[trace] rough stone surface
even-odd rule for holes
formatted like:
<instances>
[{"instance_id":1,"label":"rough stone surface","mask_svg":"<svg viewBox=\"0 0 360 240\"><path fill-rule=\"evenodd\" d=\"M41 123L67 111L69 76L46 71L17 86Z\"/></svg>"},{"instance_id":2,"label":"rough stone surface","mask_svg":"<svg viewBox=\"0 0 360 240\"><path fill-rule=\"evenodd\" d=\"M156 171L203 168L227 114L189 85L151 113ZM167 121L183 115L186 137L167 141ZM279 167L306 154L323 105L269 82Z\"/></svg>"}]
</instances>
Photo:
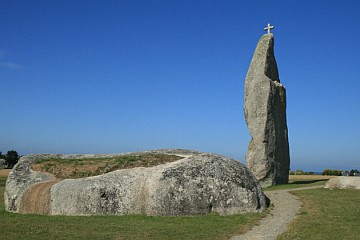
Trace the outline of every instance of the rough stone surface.
<instances>
[{"instance_id":1,"label":"rough stone surface","mask_svg":"<svg viewBox=\"0 0 360 240\"><path fill-rule=\"evenodd\" d=\"M4 169L6 165L6 160L4 159L0 159L0 169Z\"/></svg>"},{"instance_id":2,"label":"rough stone surface","mask_svg":"<svg viewBox=\"0 0 360 240\"><path fill-rule=\"evenodd\" d=\"M110 155L29 155L21 158L9 176L6 185L5 196L6 210L14 212L35 212L56 215L77 215L110 214L120 215L129 214L162 215L186 215L205 214L214 212L222 215L261 211L268 207L269 201L263 192L259 183L250 171L238 161L218 155L193 151L172 149L166 149L134 153L130 153ZM147 153L158 153L179 155L185 158L176 161L148 168L141 167L119 170L97 176L78 179L69 179L58 181L51 175L32 171L30 167L34 160L48 158L89 158L110 157L131 154L139 155Z\"/></svg>"},{"instance_id":3,"label":"rough stone surface","mask_svg":"<svg viewBox=\"0 0 360 240\"><path fill-rule=\"evenodd\" d=\"M246 160L248 167L259 181L263 187L279 184L288 183L288 178L290 162L289 151L287 122L286 117L286 91L284 86L280 83L278 71L274 53L274 38L272 34L264 34L258 43L251 62L245 81L244 107L245 117L249 132L252 138L249 144Z\"/></svg>"},{"instance_id":4,"label":"rough stone surface","mask_svg":"<svg viewBox=\"0 0 360 240\"><path fill-rule=\"evenodd\" d=\"M325 185L325 188L334 189L359 189L360 191L360 177L342 176L334 178L333 178L328 181Z\"/></svg>"}]
</instances>

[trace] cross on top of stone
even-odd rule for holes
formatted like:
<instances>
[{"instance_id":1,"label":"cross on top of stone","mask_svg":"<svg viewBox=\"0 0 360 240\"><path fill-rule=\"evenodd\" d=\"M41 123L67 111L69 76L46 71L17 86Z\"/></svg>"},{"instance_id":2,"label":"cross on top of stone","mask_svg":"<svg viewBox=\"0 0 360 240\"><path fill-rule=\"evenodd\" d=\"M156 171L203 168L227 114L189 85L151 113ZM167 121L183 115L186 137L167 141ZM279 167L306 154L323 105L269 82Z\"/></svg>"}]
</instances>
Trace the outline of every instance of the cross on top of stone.
<instances>
[{"instance_id":1,"label":"cross on top of stone","mask_svg":"<svg viewBox=\"0 0 360 240\"><path fill-rule=\"evenodd\" d=\"M272 33L269 31L275 27L273 26L271 26L270 23L268 23L266 28L263 29L268 31L268 34Z\"/></svg>"}]
</instances>

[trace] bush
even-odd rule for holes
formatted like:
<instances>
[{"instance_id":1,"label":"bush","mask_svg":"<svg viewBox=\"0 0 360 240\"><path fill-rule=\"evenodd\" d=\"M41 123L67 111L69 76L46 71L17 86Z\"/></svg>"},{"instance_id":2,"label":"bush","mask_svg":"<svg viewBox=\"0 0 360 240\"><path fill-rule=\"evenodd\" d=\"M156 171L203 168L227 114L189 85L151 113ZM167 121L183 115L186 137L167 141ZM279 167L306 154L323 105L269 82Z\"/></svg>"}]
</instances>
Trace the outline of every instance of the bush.
<instances>
[{"instance_id":1,"label":"bush","mask_svg":"<svg viewBox=\"0 0 360 240\"><path fill-rule=\"evenodd\" d=\"M341 176L341 175L343 171L341 170L335 170L329 169L325 169L322 173L322 175L337 176Z\"/></svg>"},{"instance_id":2,"label":"bush","mask_svg":"<svg viewBox=\"0 0 360 240\"><path fill-rule=\"evenodd\" d=\"M299 169L295 171L289 171L289 175L313 175L316 173L312 172L306 172L302 170L299 170Z\"/></svg>"},{"instance_id":3,"label":"bush","mask_svg":"<svg viewBox=\"0 0 360 240\"><path fill-rule=\"evenodd\" d=\"M5 159L7 167L10 168L12 168L18 161L21 156L14 150L9 150L11 151L8 151L6 155L3 155L1 151L0 153L0 157L1 159Z\"/></svg>"},{"instance_id":4,"label":"bush","mask_svg":"<svg viewBox=\"0 0 360 240\"><path fill-rule=\"evenodd\" d=\"M349 176L358 176L359 175L359 171L356 169L352 169L349 174Z\"/></svg>"}]
</instances>

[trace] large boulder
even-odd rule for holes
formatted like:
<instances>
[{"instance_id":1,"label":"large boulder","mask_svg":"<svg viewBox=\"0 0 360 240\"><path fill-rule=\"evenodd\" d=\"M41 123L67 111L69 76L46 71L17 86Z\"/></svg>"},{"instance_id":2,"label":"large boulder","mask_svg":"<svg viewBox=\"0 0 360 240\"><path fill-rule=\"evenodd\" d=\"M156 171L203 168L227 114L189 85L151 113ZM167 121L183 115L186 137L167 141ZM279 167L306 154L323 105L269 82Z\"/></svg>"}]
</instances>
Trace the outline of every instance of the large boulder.
<instances>
[{"instance_id":1,"label":"large boulder","mask_svg":"<svg viewBox=\"0 0 360 240\"><path fill-rule=\"evenodd\" d=\"M259 181L263 187L279 184L288 183L290 160L289 154L288 133L286 115L286 88L280 83L276 60L274 54L274 39L273 34L264 34L258 43L245 79L244 110L245 114L245 118L251 137L246 158L246 162L248 167Z\"/></svg>"},{"instance_id":2,"label":"large boulder","mask_svg":"<svg viewBox=\"0 0 360 240\"><path fill-rule=\"evenodd\" d=\"M359 189L360 191L360 177L353 177L345 176L341 176L339 177L333 178L328 181L325 185L325 188L334 189Z\"/></svg>"},{"instance_id":3,"label":"large boulder","mask_svg":"<svg viewBox=\"0 0 360 240\"><path fill-rule=\"evenodd\" d=\"M160 215L184 215L205 214L213 212L222 215L261 211L268 207L269 201L263 192L259 183L250 171L238 161L218 155L185 150L175 150L170 149L112 155L29 155L21 158L8 177L5 194L5 205L7 211L27 213L31 212L56 215L73 215L114 214L118 215L131 214ZM36 172L31 169L31 165L35 162L44 159L58 158L63 159L96 158L106 158L119 156L149 154L170 154L179 156L183 159L151 167L140 167L118 170L101 175L77 179L70 179L60 180L49 174L40 172Z\"/></svg>"}]
</instances>

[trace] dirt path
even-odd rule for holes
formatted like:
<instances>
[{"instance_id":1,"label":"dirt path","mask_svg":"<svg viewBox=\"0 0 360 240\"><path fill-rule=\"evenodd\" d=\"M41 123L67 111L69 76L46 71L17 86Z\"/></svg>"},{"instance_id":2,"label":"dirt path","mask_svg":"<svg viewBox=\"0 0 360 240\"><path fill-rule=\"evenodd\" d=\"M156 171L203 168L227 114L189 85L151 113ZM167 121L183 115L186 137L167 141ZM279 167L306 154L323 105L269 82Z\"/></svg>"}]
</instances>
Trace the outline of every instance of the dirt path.
<instances>
[{"instance_id":1,"label":"dirt path","mask_svg":"<svg viewBox=\"0 0 360 240\"><path fill-rule=\"evenodd\" d=\"M259 225L255 226L249 231L245 234L232 237L231 240L275 240L277 236L284 232L287 228L288 224L295 218L300 209L302 204L298 197L289 193L289 191L305 190L306 189L321 188L324 186L315 186L311 187L308 187L293 189L284 190L268 191L264 193L271 199L272 208L270 213L264 218L260 221Z\"/></svg>"}]
</instances>

